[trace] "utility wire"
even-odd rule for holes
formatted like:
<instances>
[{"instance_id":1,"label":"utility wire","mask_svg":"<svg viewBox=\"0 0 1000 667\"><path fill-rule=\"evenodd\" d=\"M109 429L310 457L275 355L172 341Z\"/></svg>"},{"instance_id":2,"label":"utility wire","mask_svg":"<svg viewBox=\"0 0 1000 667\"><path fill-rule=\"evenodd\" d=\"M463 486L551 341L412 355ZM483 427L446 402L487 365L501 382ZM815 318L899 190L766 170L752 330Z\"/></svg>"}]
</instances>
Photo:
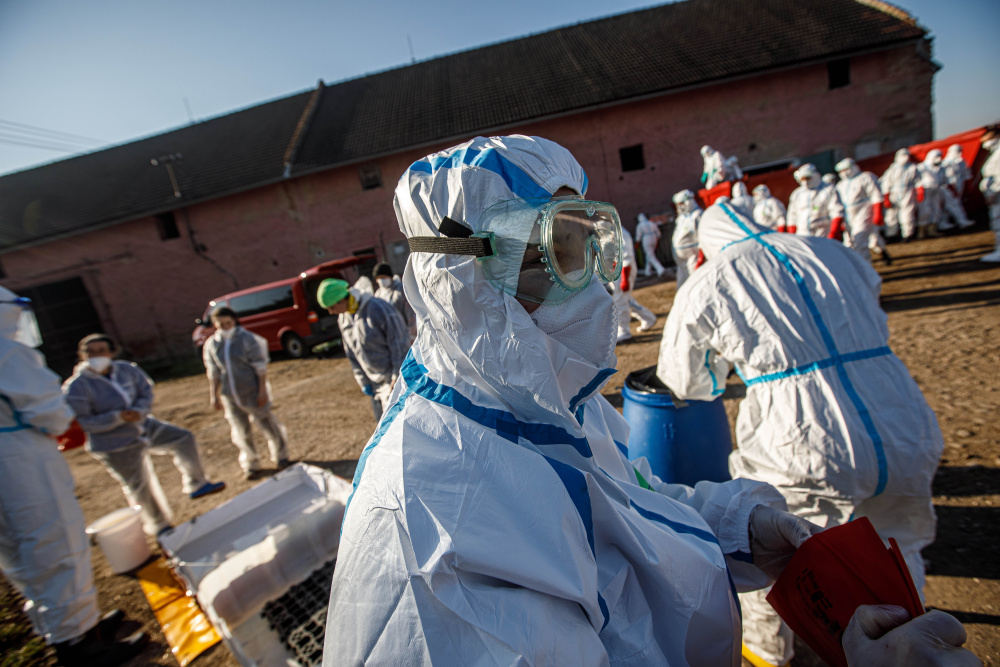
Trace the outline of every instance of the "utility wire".
<instances>
[{"instance_id":1,"label":"utility wire","mask_svg":"<svg viewBox=\"0 0 1000 667\"><path fill-rule=\"evenodd\" d=\"M61 145L39 141L31 137L22 137L0 134L0 143L12 145L23 146L70 153L84 152L88 151L87 147L67 145L65 144Z\"/></svg>"},{"instance_id":2,"label":"utility wire","mask_svg":"<svg viewBox=\"0 0 1000 667\"><path fill-rule=\"evenodd\" d=\"M18 132L37 135L43 139L54 139L60 141L74 143L97 144L106 143L103 140L91 137L39 127L22 123L0 119L0 130L5 130L11 132Z\"/></svg>"}]
</instances>

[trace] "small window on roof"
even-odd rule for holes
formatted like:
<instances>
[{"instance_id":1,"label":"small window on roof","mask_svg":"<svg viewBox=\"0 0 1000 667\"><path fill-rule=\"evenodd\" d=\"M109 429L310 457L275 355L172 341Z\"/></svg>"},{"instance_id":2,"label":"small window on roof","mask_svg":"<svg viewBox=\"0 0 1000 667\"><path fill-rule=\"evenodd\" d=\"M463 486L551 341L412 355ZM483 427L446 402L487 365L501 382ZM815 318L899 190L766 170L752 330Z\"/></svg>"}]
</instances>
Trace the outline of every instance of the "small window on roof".
<instances>
[{"instance_id":1,"label":"small window on roof","mask_svg":"<svg viewBox=\"0 0 1000 667\"><path fill-rule=\"evenodd\" d=\"M380 187L382 186L382 180L379 168L377 164L370 164L359 167L359 174L361 185L363 190L368 190Z\"/></svg>"},{"instance_id":2,"label":"small window on roof","mask_svg":"<svg viewBox=\"0 0 1000 667\"><path fill-rule=\"evenodd\" d=\"M828 74L828 88L832 90L850 85L850 59L840 59L827 62Z\"/></svg>"},{"instance_id":3,"label":"small window on roof","mask_svg":"<svg viewBox=\"0 0 1000 667\"><path fill-rule=\"evenodd\" d=\"M623 172L641 170L645 168L642 144L626 147L619 149L621 164L621 168Z\"/></svg>"},{"instance_id":4,"label":"small window on roof","mask_svg":"<svg viewBox=\"0 0 1000 667\"><path fill-rule=\"evenodd\" d=\"M175 213L171 212L162 213L155 216L158 231L161 240L167 240L179 238L180 234L176 222Z\"/></svg>"}]
</instances>

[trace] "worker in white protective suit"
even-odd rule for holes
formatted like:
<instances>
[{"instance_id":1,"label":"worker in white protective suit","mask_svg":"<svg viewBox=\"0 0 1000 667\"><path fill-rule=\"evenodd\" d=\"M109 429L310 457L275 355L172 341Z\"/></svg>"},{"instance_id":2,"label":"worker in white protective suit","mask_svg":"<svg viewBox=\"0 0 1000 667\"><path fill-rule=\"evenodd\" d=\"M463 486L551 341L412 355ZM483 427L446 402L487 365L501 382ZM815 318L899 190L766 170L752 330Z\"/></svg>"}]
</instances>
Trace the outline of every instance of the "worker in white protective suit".
<instances>
[{"instance_id":1,"label":"worker in white protective suit","mask_svg":"<svg viewBox=\"0 0 1000 667\"><path fill-rule=\"evenodd\" d=\"M251 427L254 423L264 432L272 460L279 470L287 468L290 463L287 430L273 413L270 388L267 378L268 344L264 338L240 326L237 314L230 307L218 306L211 312L211 320L217 331L204 343L203 359L209 383L210 405L216 410L222 410L231 428L232 441L239 451L238 461L246 479L252 481L260 478L263 474Z\"/></svg>"},{"instance_id":2,"label":"worker in white protective suit","mask_svg":"<svg viewBox=\"0 0 1000 667\"><path fill-rule=\"evenodd\" d=\"M373 295L349 286L347 282L339 279L326 279L320 283L317 294L318 304L337 316L345 352L356 380L364 393L370 398L375 420L380 419L389 402L389 397L411 342L408 331L402 317L392 305Z\"/></svg>"},{"instance_id":3,"label":"worker in white protective suit","mask_svg":"<svg viewBox=\"0 0 1000 667\"><path fill-rule=\"evenodd\" d=\"M917 188L918 212L918 238L937 236L939 231L946 231L954 228L943 214L943 190L946 182L944 172L941 166L942 160L942 152L938 149L932 149L925 157L924 161L918 165L917 170L919 179Z\"/></svg>"},{"instance_id":4,"label":"worker in white protective suit","mask_svg":"<svg viewBox=\"0 0 1000 667\"><path fill-rule=\"evenodd\" d=\"M944 443L934 414L907 369L888 347L887 316L879 306L880 276L858 254L826 240L772 233L723 204L704 211L698 236L707 261L676 295L662 338L657 375L680 399L710 400L722 393L732 364L747 387L737 421L737 448L730 456L730 474L768 482L782 491L792 512L824 527L843 524L853 517L868 516L881 536L897 539L918 591L924 590L924 565L919 551L933 541L936 527L930 487ZM764 591L741 596L747 653L762 664L785 665L792 656L792 634L764 599Z\"/></svg>"},{"instance_id":5,"label":"worker in white protective suit","mask_svg":"<svg viewBox=\"0 0 1000 667\"><path fill-rule=\"evenodd\" d=\"M600 393L616 365L614 303L601 283L618 280L621 267L620 221L613 205L582 199L588 178L568 150L542 138L514 136L475 139L413 163L397 184L394 206L411 251L403 278L406 295L421 321L417 339L404 364L389 407L360 458L344 520L327 621L323 664L496 665L739 665L740 618L735 592L762 585L775 575L815 527L780 510L784 502L769 485L742 480L685 487L660 483L643 459L636 470L627 458L628 424Z\"/></svg>"},{"instance_id":6,"label":"worker in white protective suit","mask_svg":"<svg viewBox=\"0 0 1000 667\"><path fill-rule=\"evenodd\" d=\"M373 277L376 287L375 296L393 306L402 317L409 333L411 343L416 335L416 320L414 312L407 302L400 277L393 274L391 266L387 263L383 262L376 265L373 271Z\"/></svg>"},{"instance_id":7,"label":"worker in white protective suit","mask_svg":"<svg viewBox=\"0 0 1000 667\"><path fill-rule=\"evenodd\" d=\"M694 193L690 190L684 190L675 194L672 199L677 211L672 239L672 252L676 268L676 279L678 290L697 267L699 250L698 245L698 223L702 210L696 201Z\"/></svg>"},{"instance_id":8,"label":"worker in white protective suit","mask_svg":"<svg viewBox=\"0 0 1000 667\"><path fill-rule=\"evenodd\" d=\"M785 231L803 236L815 236L840 239L843 227L844 208L834 186L824 183L819 172L814 165L807 162L794 172L793 177L800 185L790 195L786 218L786 226Z\"/></svg>"},{"instance_id":9,"label":"worker in white protective suit","mask_svg":"<svg viewBox=\"0 0 1000 667\"><path fill-rule=\"evenodd\" d=\"M753 218L756 223L768 229L777 230L784 230L786 226L785 218L786 210L780 200L773 196L767 185L761 184L754 188L753 193L754 206L753 211Z\"/></svg>"},{"instance_id":10,"label":"worker in white protective suit","mask_svg":"<svg viewBox=\"0 0 1000 667\"><path fill-rule=\"evenodd\" d=\"M87 449L121 485L129 504L141 506L144 527L147 533L154 536L171 527L171 511L150 459L150 454L172 455L175 467L181 473L183 490L192 500L219 492L226 488L225 482L210 482L205 474L195 437L190 431L152 416L153 382L136 364L114 358L118 351L118 344L107 334L92 334L82 339L78 346L79 361L72 375L63 385L63 392L81 427L88 434Z\"/></svg>"},{"instance_id":11,"label":"worker in white protective suit","mask_svg":"<svg viewBox=\"0 0 1000 667\"><path fill-rule=\"evenodd\" d=\"M726 175L726 180L733 182L741 181L743 179L744 173L740 167L738 157L734 155L725 159Z\"/></svg>"},{"instance_id":12,"label":"worker in white protective suit","mask_svg":"<svg viewBox=\"0 0 1000 667\"><path fill-rule=\"evenodd\" d=\"M636 260L633 240L626 228L622 227L622 250L623 260L621 276L619 280L608 283L613 295L617 318L617 342L619 343L632 338L629 321L633 318L639 321L638 332L646 332L656 324L656 315L637 301L632 292L637 275Z\"/></svg>"},{"instance_id":13,"label":"worker in white protective suit","mask_svg":"<svg viewBox=\"0 0 1000 667\"><path fill-rule=\"evenodd\" d=\"M645 214L639 213L635 240L642 245L645 262L644 275L650 277L654 268L658 278L663 275L665 269L656 256L662 233L659 226L651 221Z\"/></svg>"},{"instance_id":14,"label":"worker in white protective suit","mask_svg":"<svg viewBox=\"0 0 1000 667\"><path fill-rule=\"evenodd\" d=\"M9 582L27 599L25 610L35 631L54 647L59 664L68 667L109 667L126 662L141 651L148 638L140 631L117 643L113 635L125 616L117 609L102 618L99 611L83 514L74 494L74 481L68 466L58 450L54 436L67 431L73 419L73 412L63 399L58 376L47 368L40 353L31 348L42 344L30 301L0 286L0 569Z\"/></svg>"},{"instance_id":15,"label":"worker in white protective suit","mask_svg":"<svg viewBox=\"0 0 1000 667\"><path fill-rule=\"evenodd\" d=\"M974 224L968 217L962 204L962 199L966 184L972 177L971 171L965 161L960 144L954 144L949 147L941 165L944 181L942 192L944 210L955 222L959 228L964 229Z\"/></svg>"},{"instance_id":16,"label":"worker in white protective suit","mask_svg":"<svg viewBox=\"0 0 1000 667\"><path fill-rule=\"evenodd\" d=\"M887 265L891 264L891 257L888 253L881 232L883 225L882 195L876 177L871 172L862 172L855 161L847 157L835 166L840 179L836 186L838 194L845 209L846 225L844 243L867 261L871 262L871 253L875 252L884 260Z\"/></svg>"},{"instance_id":17,"label":"worker in white protective suit","mask_svg":"<svg viewBox=\"0 0 1000 667\"><path fill-rule=\"evenodd\" d=\"M727 180L727 173L725 160L722 154L707 144L700 149L700 153L703 159L703 172L701 176L701 182L706 189L710 189Z\"/></svg>"},{"instance_id":18,"label":"worker in white protective suit","mask_svg":"<svg viewBox=\"0 0 1000 667\"><path fill-rule=\"evenodd\" d=\"M982 257L980 261L991 262L1000 262L1000 150L996 150L1000 142L1000 137L993 137L983 142L983 148L991 152L981 169L981 179L979 187L989 207L990 228L995 238L995 248L993 252Z\"/></svg>"},{"instance_id":19,"label":"worker in white protective suit","mask_svg":"<svg viewBox=\"0 0 1000 667\"><path fill-rule=\"evenodd\" d=\"M754 206L754 201L745 183L738 181L733 183L731 190L731 194L730 203L748 217L752 217Z\"/></svg>"},{"instance_id":20,"label":"worker in white protective suit","mask_svg":"<svg viewBox=\"0 0 1000 667\"><path fill-rule=\"evenodd\" d=\"M893 163L883 174L879 181L883 199L883 207L885 211L885 220L886 234L891 237L900 234L904 243L915 237L917 214L917 188L919 184L919 176L916 165L911 162L908 149L902 148L896 152Z\"/></svg>"}]
</instances>

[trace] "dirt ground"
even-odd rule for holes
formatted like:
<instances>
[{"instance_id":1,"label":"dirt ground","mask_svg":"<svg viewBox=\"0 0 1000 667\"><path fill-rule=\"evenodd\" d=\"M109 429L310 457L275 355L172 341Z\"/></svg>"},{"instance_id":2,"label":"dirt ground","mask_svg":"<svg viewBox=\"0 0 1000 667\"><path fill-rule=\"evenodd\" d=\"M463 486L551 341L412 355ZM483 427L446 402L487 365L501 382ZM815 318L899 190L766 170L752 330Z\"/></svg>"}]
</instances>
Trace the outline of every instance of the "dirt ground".
<instances>
[{"instance_id":1,"label":"dirt ground","mask_svg":"<svg viewBox=\"0 0 1000 667\"><path fill-rule=\"evenodd\" d=\"M947 444L934 485L938 522L938 541L924 552L930 564L927 591L928 605L951 612L967 626L970 647L988 666L1000 664L1000 477L1000 265L975 261L992 248L992 234L978 232L889 246L895 261L891 266L877 265L883 277L883 305L888 314L892 349L906 363L938 417ZM269 369L277 415L289 429L292 459L318 465L350 480L362 448L376 425L367 399L357 388L345 358L274 361ZM155 463L179 524L251 488L242 478L223 414L210 409L205 377L194 375L157 383L155 411L158 417L191 429L198 438L210 478L228 482L225 492L193 502L181 494L179 478L168 457L158 457ZM112 574L101 552L93 550L93 565L102 608L121 607L153 637L149 648L130 665L176 665L134 577ZM620 388L628 372L655 364L662 327L674 295L674 281L645 280L637 288L636 297L660 317L655 329L619 346L619 372L603 392L620 409ZM119 487L98 462L80 449L66 453L77 482L77 493L88 522L126 504ZM238 664L221 644L199 658L195 665L232 666ZM733 376L724 398L732 424L744 386ZM791 663L797 667L820 664L806 649Z\"/></svg>"}]
</instances>

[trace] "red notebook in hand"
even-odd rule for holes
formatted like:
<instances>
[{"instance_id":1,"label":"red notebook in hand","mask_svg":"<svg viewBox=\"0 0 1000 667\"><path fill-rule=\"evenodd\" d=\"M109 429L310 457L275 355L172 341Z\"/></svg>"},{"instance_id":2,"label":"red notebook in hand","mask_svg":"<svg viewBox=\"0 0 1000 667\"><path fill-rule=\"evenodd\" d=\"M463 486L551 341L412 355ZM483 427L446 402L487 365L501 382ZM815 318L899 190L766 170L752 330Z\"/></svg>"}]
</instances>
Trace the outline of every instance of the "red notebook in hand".
<instances>
[{"instance_id":1,"label":"red notebook in hand","mask_svg":"<svg viewBox=\"0 0 1000 667\"><path fill-rule=\"evenodd\" d=\"M848 667L841 643L843 633L858 606L883 604L900 606L906 609L912 618L924 613L920 599L897 543L890 537L891 549L887 549L868 518L863 517L844 525L828 529L808 539L797 551L767 596L767 600L791 629L831 666Z\"/></svg>"}]
</instances>

